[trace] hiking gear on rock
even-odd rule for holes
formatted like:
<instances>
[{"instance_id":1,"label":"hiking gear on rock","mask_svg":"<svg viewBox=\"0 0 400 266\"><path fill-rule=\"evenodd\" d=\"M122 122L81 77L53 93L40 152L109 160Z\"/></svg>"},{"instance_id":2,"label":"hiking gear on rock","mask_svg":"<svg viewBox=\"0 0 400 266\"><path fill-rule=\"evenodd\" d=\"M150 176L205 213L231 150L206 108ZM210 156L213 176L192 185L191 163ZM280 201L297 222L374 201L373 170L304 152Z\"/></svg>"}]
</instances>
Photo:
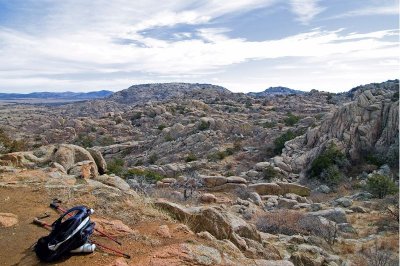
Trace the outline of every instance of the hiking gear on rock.
<instances>
[{"instance_id":1,"label":"hiking gear on rock","mask_svg":"<svg viewBox=\"0 0 400 266\"><path fill-rule=\"evenodd\" d=\"M55 261L68 254L72 251L81 247L88 242L89 237L93 232L95 223L90 221L90 216L94 211L84 206L78 206L68 210L55 221L51 226L51 233L47 236L40 238L37 242L34 248L36 254L41 261L50 262ZM69 216L66 220L63 219Z\"/></svg>"},{"instance_id":2,"label":"hiking gear on rock","mask_svg":"<svg viewBox=\"0 0 400 266\"><path fill-rule=\"evenodd\" d=\"M62 202L61 201L57 199L52 199L54 200L50 203L50 207L59 211L63 213L67 212L66 211L66 210L61 207L61 206L57 204ZM103 236L108 238L109 239L113 241L119 245L122 245L122 243L113 237L95 228L94 229L94 230ZM91 209L93 214L94 210Z\"/></svg>"},{"instance_id":3,"label":"hiking gear on rock","mask_svg":"<svg viewBox=\"0 0 400 266\"><path fill-rule=\"evenodd\" d=\"M95 244L85 243L87 244L85 244L78 248L70 251L72 253L91 253L95 250L96 246Z\"/></svg>"}]
</instances>

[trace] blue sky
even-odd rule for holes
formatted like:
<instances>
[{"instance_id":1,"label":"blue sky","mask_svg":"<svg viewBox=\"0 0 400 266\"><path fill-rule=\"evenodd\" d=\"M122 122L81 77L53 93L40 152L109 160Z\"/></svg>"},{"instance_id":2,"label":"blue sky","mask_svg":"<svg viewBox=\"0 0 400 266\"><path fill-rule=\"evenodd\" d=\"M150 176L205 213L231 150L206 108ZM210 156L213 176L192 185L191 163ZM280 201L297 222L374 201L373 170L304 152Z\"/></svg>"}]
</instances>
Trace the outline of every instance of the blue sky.
<instances>
[{"instance_id":1,"label":"blue sky","mask_svg":"<svg viewBox=\"0 0 400 266\"><path fill-rule=\"evenodd\" d=\"M236 0L232 1L214 0L141 1L121 0L23 0L0 0L0 92L66 91L121 90L135 84L161 82L196 82L217 84L236 92L260 91L271 86L286 86L296 89L308 90L315 89L336 92L347 90L357 85L397 78L399 73L399 0Z\"/></svg>"}]
</instances>

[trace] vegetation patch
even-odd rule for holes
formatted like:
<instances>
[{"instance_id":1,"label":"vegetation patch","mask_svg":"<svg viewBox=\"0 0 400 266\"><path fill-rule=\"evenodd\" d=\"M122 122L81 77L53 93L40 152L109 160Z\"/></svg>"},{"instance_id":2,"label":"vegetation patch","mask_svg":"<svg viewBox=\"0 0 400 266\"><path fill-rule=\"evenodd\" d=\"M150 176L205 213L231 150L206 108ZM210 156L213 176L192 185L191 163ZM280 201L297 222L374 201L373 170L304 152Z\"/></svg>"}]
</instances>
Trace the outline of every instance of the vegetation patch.
<instances>
[{"instance_id":1,"label":"vegetation patch","mask_svg":"<svg viewBox=\"0 0 400 266\"><path fill-rule=\"evenodd\" d=\"M166 177L166 176L160 174L156 172L149 170L145 170L133 168L134 169L129 169L124 176L125 179L129 179L131 177L135 177L135 176L144 178L148 181L150 182L154 182L159 181Z\"/></svg>"},{"instance_id":2,"label":"vegetation patch","mask_svg":"<svg viewBox=\"0 0 400 266\"><path fill-rule=\"evenodd\" d=\"M280 136L274 140L274 150L273 148L274 155L276 155L281 154L282 150L284 147L285 142L286 142L293 139L298 136L297 134L290 130L288 130Z\"/></svg>"},{"instance_id":3,"label":"vegetation patch","mask_svg":"<svg viewBox=\"0 0 400 266\"><path fill-rule=\"evenodd\" d=\"M292 126L296 124L300 119L300 117L292 114L290 111L288 114L287 112L287 117L283 120L286 126Z\"/></svg>"},{"instance_id":4,"label":"vegetation patch","mask_svg":"<svg viewBox=\"0 0 400 266\"><path fill-rule=\"evenodd\" d=\"M312 162L309 173L311 178L315 178L321 181L330 185L336 185L343 179L344 175L342 171L348 166L348 161L346 157L342 152L338 150L337 146L332 143Z\"/></svg>"},{"instance_id":5,"label":"vegetation patch","mask_svg":"<svg viewBox=\"0 0 400 266\"><path fill-rule=\"evenodd\" d=\"M398 192L398 188L395 182L389 177L384 175L374 174L374 175L368 178L367 181L367 190L373 195L378 198L383 198L387 195L394 194Z\"/></svg>"},{"instance_id":6,"label":"vegetation patch","mask_svg":"<svg viewBox=\"0 0 400 266\"><path fill-rule=\"evenodd\" d=\"M202 131L207 130L209 129L210 125L210 123L205 121L200 121L200 123L198 127L198 130Z\"/></svg>"},{"instance_id":7,"label":"vegetation patch","mask_svg":"<svg viewBox=\"0 0 400 266\"><path fill-rule=\"evenodd\" d=\"M186 162L190 162L198 160L197 159L196 155L193 153L189 153L185 159Z\"/></svg>"},{"instance_id":8,"label":"vegetation patch","mask_svg":"<svg viewBox=\"0 0 400 266\"><path fill-rule=\"evenodd\" d=\"M222 160L229 156L233 155L235 152L235 148L228 148L222 151L218 151L207 156L207 157L209 161L215 161Z\"/></svg>"},{"instance_id":9,"label":"vegetation patch","mask_svg":"<svg viewBox=\"0 0 400 266\"><path fill-rule=\"evenodd\" d=\"M266 121L268 122L264 122L262 125L263 128L273 128L278 124L274 121Z\"/></svg>"},{"instance_id":10,"label":"vegetation patch","mask_svg":"<svg viewBox=\"0 0 400 266\"><path fill-rule=\"evenodd\" d=\"M275 178L279 178L282 177L282 174L280 173L271 166L269 166L262 170L263 179L267 181L270 181Z\"/></svg>"},{"instance_id":11,"label":"vegetation patch","mask_svg":"<svg viewBox=\"0 0 400 266\"><path fill-rule=\"evenodd\" d=\"M114 159L108 162L107 163L107 167L108 173L114 174L119 176L123 175L125 170L124 165L124 160L119 158L114 158Z\"/></svg>"},{"instance_id":12,"label":"vegetation patch","mask_svg":"<svg viewBox=\"0 0 400 266\"><path fill-rule=\"evenodd\" d=\"M165 127L166 129L166 125L165 124L161 124L158 126L158 130L162 131Z\"/></svg>"},{"instance_id":13,"label":"vegetation patch","mask_svg":"<svg viewBox=\"0 0 400 266\"><path fill-rule=\"evenodd\" d=\"M4 131L4 130L0 128L0 153L8 153L13 152L22 151L27 149L27 144L25 140L14 140L9 137Z\"/></svg>"},{"instance_id":14,"label":"vegetation patch","mask_svg":"<svg viewBox=\"0 0 400 266\"><path fill-rule=\"evenodd\" d=\"M158 159L158 158L157 154L154 153L150 155L148 159L148 163L153 164L155 164Z\"/></svg>"}]
</instances>

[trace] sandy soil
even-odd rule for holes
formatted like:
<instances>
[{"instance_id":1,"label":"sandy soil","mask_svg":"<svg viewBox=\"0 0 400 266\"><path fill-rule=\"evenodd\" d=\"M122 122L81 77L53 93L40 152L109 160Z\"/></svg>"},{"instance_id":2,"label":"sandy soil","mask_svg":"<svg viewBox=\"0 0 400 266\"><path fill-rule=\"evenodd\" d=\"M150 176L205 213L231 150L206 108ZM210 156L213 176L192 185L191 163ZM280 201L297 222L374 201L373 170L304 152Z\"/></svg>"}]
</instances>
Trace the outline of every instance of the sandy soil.
<instances>
[{"instance_id":1,"label":"sandy soil","mask_svg":"<svg viewBox=\"0 0 400 266\"><path fill-rule=\"evenodd\" d=\"M10 188L0 187L0 212L17 214L19 221L18 225L6 228L0 228L0 265L49 265L43 264L38 261L32 248L39 237L49 234L47 230L32 223L34 217L40 216L47 212L52 216L43 220L50 223L56 219L58 215L55 211L48 207L52 199L45 190L29 188ZM139 233L134 236L127 236L117 238L123 243L122 247L100 236L92 236L92 239L114 248L118 248L132 256L130 260L125 261L130 265L145 265L155 253L160 252L168 246L172 246L192 240L196 238L194 235L189 235L174 229L179 225L169 222L161 221L157 222L148 222L139 224L131 228ZM115 255L98 249L94 253L83 255L75 255L53 265L107 265L112 263L119 257ZM156 230L162 224L167 224L173 234L173 238L163 238L157 235Z\"/></svg>"}]
</instances>

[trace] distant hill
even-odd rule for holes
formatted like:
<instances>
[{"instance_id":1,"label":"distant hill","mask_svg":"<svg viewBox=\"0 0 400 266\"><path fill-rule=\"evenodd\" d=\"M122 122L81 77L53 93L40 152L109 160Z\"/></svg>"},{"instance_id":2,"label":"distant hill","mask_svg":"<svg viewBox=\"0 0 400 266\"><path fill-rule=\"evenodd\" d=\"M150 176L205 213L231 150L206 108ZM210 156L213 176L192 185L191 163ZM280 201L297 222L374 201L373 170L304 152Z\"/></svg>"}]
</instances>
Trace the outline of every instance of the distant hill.
<instances>
[{"instance_id":1,"label":"distant hill","mask_svg":"<svg viewBox=\"0 0 400 266\"><path fill-rule=\"evenodd\" d=\"M206 99L214 99L218 97L228 97L233 95L233 93L223 87L209 84L189 83L155 83L153 84L146 84L134 85L125 90L119 91L110 96L108 99L119 103L128 104L143 103L149 101L163 101L175 98L183 99L184 98L208 100Z\"/></svg>"},{"instance_id":2,"label":"distant hill","mask_svg":"<svg viewBox=\"0 0 400 266\"><path fill-rule=\"evenodd\" d=\"M0 100L14 100L35 99L48 99L71 100L82 100L97 99L104 98L111 95L114 92L105 90L95 91L84 93L86 92L37 92L25 94L11 93L0 93Z\"/></svg>"},{"instance_id":3,"label":"distant hill","mask_svg":"<svg viewBox=\"0 0 400 266\"><path fill-rule=\"evenodd\" d=\"M271 87L261 92L252 92L248 93L249 96L258 97L265 97L279 95L299 94L303 94L305 93L304 91L296 90L285 87L277 86L279 87Z\"/></svg>"}]
</instances>

